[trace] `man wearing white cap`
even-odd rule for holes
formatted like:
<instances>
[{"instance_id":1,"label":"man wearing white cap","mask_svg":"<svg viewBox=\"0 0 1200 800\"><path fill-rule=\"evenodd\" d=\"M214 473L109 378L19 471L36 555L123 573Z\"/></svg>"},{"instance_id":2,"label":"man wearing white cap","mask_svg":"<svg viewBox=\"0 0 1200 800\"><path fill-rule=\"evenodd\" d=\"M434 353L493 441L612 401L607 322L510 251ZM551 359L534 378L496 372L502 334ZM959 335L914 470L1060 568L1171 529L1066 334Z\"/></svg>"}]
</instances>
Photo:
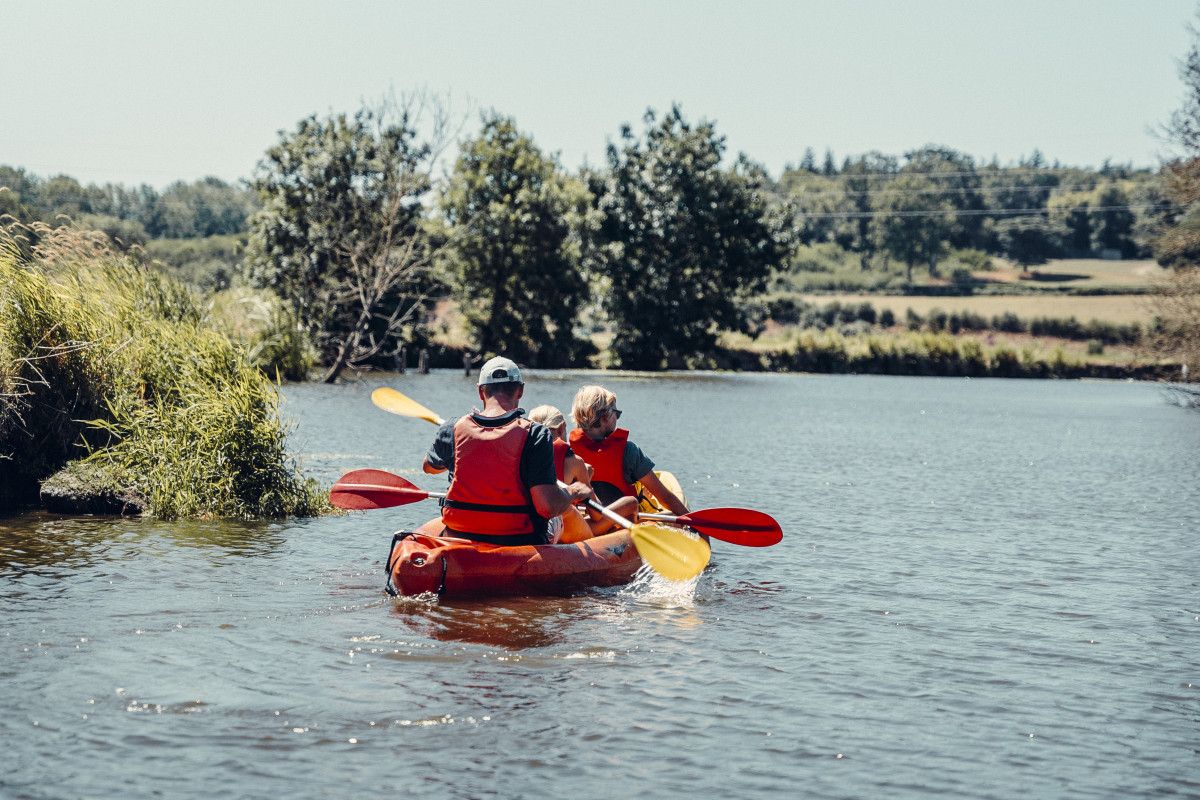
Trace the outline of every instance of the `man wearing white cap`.
<instances>
[{"instance_id":1,"label":"man wearing white cap","mask_svg":"<svg viewBox=\"0 0 1200 800\"><path fill-rule=\"evenodd\" d=\"M524 386L519 367L508 358L497 357L485 362L479 375L478 392L484 408L465 416L451 419L442 424L422 466L426 473L435 474L450 470L450 484L441 514L449 534L478 541L506 545L546 544L549 538L547 521L565 512L572 503L589 499L592 490L584 483L574 483L565 491L557 485L552 434L544 426L525 419L523 409L519 408Z\"/></svg>"}]
</instances>

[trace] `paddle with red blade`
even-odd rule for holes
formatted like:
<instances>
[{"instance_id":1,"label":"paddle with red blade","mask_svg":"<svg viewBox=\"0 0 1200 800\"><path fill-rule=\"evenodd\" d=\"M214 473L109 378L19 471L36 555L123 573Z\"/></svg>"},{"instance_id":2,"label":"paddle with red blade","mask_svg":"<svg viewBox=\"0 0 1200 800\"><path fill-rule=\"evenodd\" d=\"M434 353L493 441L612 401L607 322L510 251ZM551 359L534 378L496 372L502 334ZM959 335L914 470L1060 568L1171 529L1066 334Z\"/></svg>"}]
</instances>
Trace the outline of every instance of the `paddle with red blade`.
<instances>
[{"instance_id":1,"label":"paddle with red blade","mask_svg":"<svg viewBox=\"0 0 1200 800\"><path fill-rule=\"evenodd\" d=\"M393 507L417 502L429 498L439 498L445 495L423 490L400 476L382 470L362 469L347 473L330 489L330 499L334 506L349 510L367 510Z\"/></svg>"},{"instance_id":2,"label":"paddle with red blade","mask_svg":"<svg viewBox=\"0 0 1200 800\"><path fill-rule=\"evenodd\" d=\"M632 523L603 506L589 501L597 510L630 531L635 545L642 558L659 574L673 581L691 580L703 570L710 558L710 548L703 540L692 538L683 531L649 523ZM424 491L400 476L382 470L362 469L345 474L330 490L331 502L337 507L350 510L366 510L399 506L427 499L444 497L444 494Z\"/></svg>"},{"instance_id":3,"label":"paddle with red blade","mask_svg":"<svg viewBox=\"0 0 1200 800\"><path fill-rule=\"evenodd\" d=\"M783 534L780 526L771 516L755 510L735 508L718 508L690 512L684 515L640 513L637 518L656 520L688 526L707 536L743 546L762 547L773 545L781 541Z\"/></svg>"}]
</instances>

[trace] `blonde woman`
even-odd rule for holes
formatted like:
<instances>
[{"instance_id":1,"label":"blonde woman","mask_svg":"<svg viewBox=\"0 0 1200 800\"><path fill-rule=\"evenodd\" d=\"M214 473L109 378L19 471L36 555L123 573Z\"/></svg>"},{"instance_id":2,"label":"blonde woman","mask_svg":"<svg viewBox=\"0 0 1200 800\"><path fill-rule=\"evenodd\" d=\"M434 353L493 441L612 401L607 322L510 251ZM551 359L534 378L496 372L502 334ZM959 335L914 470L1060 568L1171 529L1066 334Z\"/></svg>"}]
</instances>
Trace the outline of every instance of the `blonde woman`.
<instances>
[{"instance_id":1,"label":"blonde woman","mask_svg":"<svg viewBox=\"0 0 1200 800\"><path fill-rule=\"evenodd\" d=\"M590 486L591 468L573 452L567 441L566 422L560 410L551 405L542 405L531 410L528 414L529 421L540 423L549 429L554 438L554 457L558 479L569 485L578 482ZM562 531L557 541L563 543L574 543L606 532L616 525L594 510L576 506L577 513L565 511L562 516ZM636 500L622 498L610 507L616 513L629 519L637 512ZM594 492L591 499L596 499Z\"/></svg>"},{"instance_id":2,"label":"blonde woman","mask_svg":"<svg viewBox=\"0 0 1200 800\"><path fill-rule=\"evenodd\" d=\"M572 415L578 427L570 433L569 441L572 451L592 468L592 489L602 502L611 503L618 498L633 498L635 502L639 500L636 483L649 491L660 504L676 515L686 514L688 509L684 502L662 483L654 471L654 464L637 445L629 440L629 431L616 425L622 413L618 408L616 394L598 385L586 385L577 392L572 407Z\"/></svg>"}]
</instances>

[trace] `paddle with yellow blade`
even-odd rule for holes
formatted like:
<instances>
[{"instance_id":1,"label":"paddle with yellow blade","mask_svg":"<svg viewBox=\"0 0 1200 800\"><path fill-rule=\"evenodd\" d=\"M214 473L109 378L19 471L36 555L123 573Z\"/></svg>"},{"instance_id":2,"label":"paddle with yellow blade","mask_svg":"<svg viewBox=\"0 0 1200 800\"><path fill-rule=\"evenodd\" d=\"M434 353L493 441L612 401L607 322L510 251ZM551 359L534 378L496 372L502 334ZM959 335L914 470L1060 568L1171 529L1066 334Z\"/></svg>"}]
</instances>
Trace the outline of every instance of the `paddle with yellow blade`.
<instances>
[{"instance_id":1,"label":"paddle with yellow blade","mask_svg":"<svg viewBox=\"0 0 1200 800\"><path fill-rule=\"evenodd\" d=\"M382 387L375 390L372 394L372 402L379 407L394 414L427 420L434 424L441 425L444 421L440 416L403 394L391 388Z\"/></svg>"},{"instance_id":2,"label":"paddle with yellow blade","mask_svg":"<svg viewBox=\"0 0 1200 800\"><path fill-rule=\"evenodd\" d=\"M694 538L681 530L654 523L633 523L593 500L589 499L587 505L618 525L631 531L632 538L639 554L654 570L665 578L675 581L689 580L699 574L709 562L711 551L708 543L698 537ZM565 488L565 484L560 481L559 486Z\"/></svg>"},{"instance_id":3,"label":"paddle with yellow blade","mask_svg":"<svg viewBox=\"0 0 1200 800\"><path fill-rule=\"evenodd\" d=\"M782 540L782 529L770 515L755 510L736 508L719 508L709 510L695 511L679 516L663 514L639 514L639 520L647 519L668 522L689 527L707 536L743 546L761 547L775 544ZM439 424L444 422L438 415L394 389L381 388L373 391L372 400L377 406L392 413L422 419Z\"/></svg>"},{"instance_id":4,"label":"paddle with yellow blade","mask_svg":"<svg viewBox=\"0 0 1200 800\"><path fill-rule=\"evenodd\" d=\"M622 527L629 529L639 555L658 573L669 580L680 581L692 579L703 570L710 558L710 549L707 543L698 538L693 538L682 530L655 523L633 523L594 501L588 504ZM333 505L347 510L367 510L405 505L429 498L443 498L444 494L425 491L400 476L382 470L362 469L345 474L331 489L330 496Z\"/></svg>"}]
</instances>

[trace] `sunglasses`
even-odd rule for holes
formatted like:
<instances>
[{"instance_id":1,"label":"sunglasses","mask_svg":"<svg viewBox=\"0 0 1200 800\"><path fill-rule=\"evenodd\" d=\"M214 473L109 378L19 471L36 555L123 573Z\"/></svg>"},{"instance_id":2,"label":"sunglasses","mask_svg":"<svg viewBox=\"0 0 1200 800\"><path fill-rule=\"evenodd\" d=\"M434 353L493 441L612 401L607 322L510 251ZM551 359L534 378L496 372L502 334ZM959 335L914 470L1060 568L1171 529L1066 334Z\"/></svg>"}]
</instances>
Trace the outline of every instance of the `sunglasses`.
<instances>
[{"instance_id":1,"label":"sunglasses","mask_svg":"<svg viewBox=\"0 0 1200 800\"><path fill-rule=\"evenodd\" d=\"M610 413L614 413L618 421L623 413L620 409L609 409L599 416L596 422L588 427L599 428L602 424L603 417Z\"/></svg>"}]
</instances>

